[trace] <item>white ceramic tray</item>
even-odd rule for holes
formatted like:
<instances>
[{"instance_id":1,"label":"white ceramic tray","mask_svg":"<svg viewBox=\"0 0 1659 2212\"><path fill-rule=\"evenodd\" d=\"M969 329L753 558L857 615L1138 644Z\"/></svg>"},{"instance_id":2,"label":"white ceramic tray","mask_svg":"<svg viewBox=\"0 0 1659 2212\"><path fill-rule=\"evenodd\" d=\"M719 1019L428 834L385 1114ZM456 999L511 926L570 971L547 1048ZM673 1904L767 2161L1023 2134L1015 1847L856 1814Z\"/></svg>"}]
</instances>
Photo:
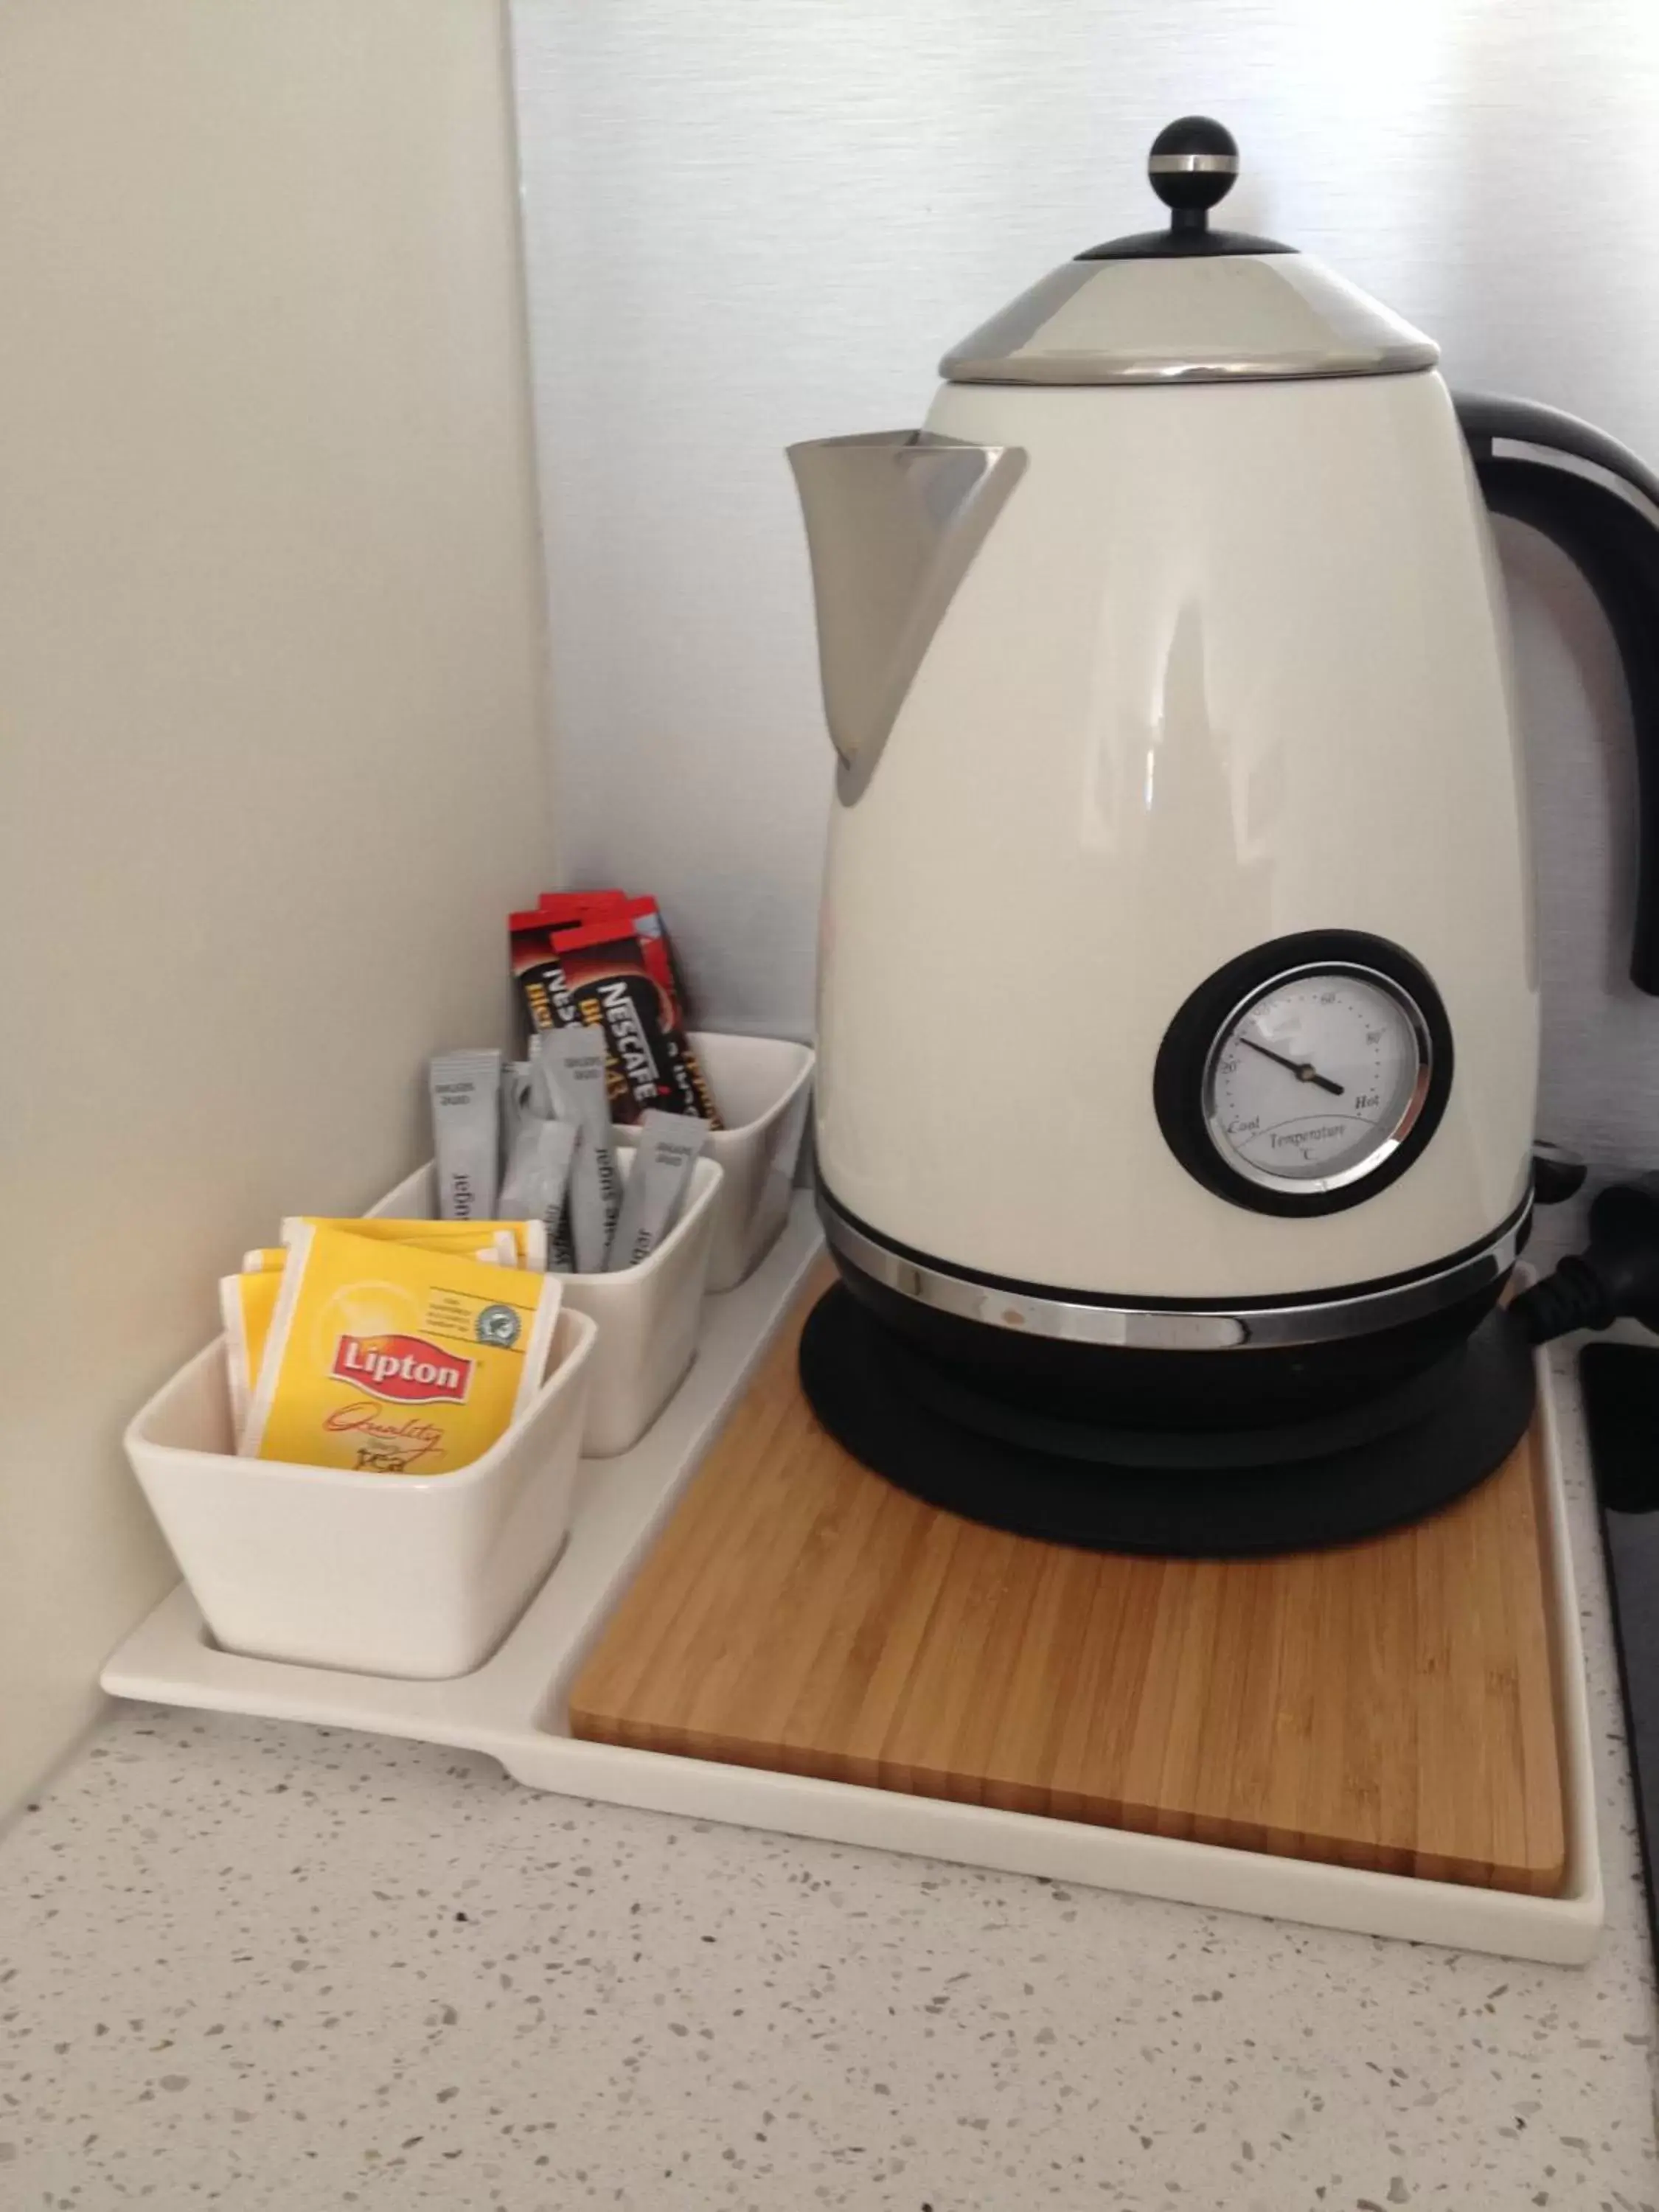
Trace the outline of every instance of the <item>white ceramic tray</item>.
<instances>
[{"instance_id":1,"label":"white ceramic tray","mask_svg":"<svg viewBox=\"0 0 1659 2212\"><path fill-rule=\"evenodd\" d=\"M112 1656L102 1675L105 1689L130 1698L316 1723L481 1750L529 1788L1328 1926L1556 1963L1583 1963L1595 1952L1603 1917L1583 1668L1561 1490L1556 1424L1547 1368L1540 1376L1548 1483L1553 1644L1567 1802L1568 1856L1565 1891L1551 1899L1348 1869L836 1783L578 1741L565 1734L567 1686L821 1249L810 1197L798 1193L779 1243L744 1284L707 1303L696 1364L658 1422L629 1453L580 1464L569 1544L552 1574L495 1656L473 1674L446 1680L397 1680L234 1656L212 1646L188 1589L179 1584Z\"/></svg>"}]
</instances>

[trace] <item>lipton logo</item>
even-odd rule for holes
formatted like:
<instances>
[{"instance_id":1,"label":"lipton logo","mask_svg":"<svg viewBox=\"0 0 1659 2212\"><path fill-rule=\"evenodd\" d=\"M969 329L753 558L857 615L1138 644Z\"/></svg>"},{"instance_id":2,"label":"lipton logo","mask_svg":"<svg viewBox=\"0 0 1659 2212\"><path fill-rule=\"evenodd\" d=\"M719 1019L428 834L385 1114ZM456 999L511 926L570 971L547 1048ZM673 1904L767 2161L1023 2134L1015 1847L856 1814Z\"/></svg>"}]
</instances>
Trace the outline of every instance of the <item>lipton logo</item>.
<instances>
[{"instance_id":1,"label":"lipton logo","mask_svg":"<svg viewBox=\"0 0 1659 2212\"><path fill-rule=\"evenodd\" d=\"M337 1346L331 1372L333 1378L349 1382L380 1399L397 1403L447 1401L464 1403L468 1393L474 1362L416 1337L397 1334L365 1339L343 1334Z\"/></svg>"}]
</instances>

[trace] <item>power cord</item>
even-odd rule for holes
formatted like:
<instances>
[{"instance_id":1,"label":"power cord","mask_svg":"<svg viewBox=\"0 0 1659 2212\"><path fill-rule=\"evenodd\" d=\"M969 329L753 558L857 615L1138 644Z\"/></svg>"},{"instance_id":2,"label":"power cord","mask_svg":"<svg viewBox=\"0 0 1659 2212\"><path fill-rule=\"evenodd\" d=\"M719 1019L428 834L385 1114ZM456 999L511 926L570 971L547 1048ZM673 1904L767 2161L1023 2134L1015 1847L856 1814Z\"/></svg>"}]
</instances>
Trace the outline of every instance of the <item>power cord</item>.
<instances>
[{"instance_id":1,"label":"power cord","mask_svg":"<svg viewBox=\"0 0 1659 2212\"><path fill-rule=\"evenodd\" d=\"M1603 1331L1620 1317L1630 1316L1659 1335L1659 1172L1650 1172L1605 1188L1592 1201L1589 1215L1589 1243L1582 1253L1562 1259L1551 1275L1515 1297L1510 1310L1532 1343L1541 1344L1577 1330Z\"/></svg>"}]
</instances>

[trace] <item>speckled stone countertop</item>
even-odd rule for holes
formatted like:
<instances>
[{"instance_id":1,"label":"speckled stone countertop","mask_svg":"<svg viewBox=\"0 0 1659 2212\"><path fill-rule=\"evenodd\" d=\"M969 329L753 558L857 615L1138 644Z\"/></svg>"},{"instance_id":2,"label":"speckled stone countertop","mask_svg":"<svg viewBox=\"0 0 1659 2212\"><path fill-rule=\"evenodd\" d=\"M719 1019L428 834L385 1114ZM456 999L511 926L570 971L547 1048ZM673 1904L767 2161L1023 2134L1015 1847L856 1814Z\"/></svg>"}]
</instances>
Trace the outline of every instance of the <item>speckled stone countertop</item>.
<instances>
[{"instance_id":1,"label":"speckled stone countertop","mask_svg":"<svg viewBox=\"0 0 1659 2212\"><path fill-rule=\"evenodd\" d=\"M305 2212L363 2203L559 2212L575 2207L1003 2212L1036 2204L1178 2212L1392 2212L1396 2206L1635 2212L1659 2206L1652 2075L1656 2015L1597 1549L1573 1405L1563 1407L1597 1734L1609 1923L1601 1956L1586 1970L1524 1966L534 1795L478 1757L271 1723L125 1708L0 1845L0 2205L85 2212L133 2203Z\"/></svg>"}]
</instances>

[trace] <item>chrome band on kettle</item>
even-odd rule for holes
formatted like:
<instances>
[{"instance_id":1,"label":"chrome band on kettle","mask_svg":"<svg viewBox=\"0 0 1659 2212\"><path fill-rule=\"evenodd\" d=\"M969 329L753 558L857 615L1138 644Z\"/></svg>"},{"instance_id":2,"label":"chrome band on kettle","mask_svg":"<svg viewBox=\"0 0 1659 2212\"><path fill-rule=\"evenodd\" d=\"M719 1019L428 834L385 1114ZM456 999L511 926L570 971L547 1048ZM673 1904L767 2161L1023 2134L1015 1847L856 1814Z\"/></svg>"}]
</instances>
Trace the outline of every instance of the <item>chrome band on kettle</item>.
<instances>
[{"instance_id":1,"label":"chrome band on kettle","mask_svg":"<svg viewBox=\"0 0 1659 2212\"><path fill-rule=\"evenodd\" d=\"M842 1210L821 1185L817 1206L831 1249L880 1286L941 1312L1009 1331L1103 1347L1155 1352L1227 1352L1331 1343L1365 1336L1415 1322L1491 1289L1508 1274L1525 1239L1532 1209L1531 1195L1486 1243L1401 1282L1357 1286L1333 1297L1180 1307L1068 1297L1060 1291L995 1281L895 1249Z\"/></svg>"}]
</instances>

